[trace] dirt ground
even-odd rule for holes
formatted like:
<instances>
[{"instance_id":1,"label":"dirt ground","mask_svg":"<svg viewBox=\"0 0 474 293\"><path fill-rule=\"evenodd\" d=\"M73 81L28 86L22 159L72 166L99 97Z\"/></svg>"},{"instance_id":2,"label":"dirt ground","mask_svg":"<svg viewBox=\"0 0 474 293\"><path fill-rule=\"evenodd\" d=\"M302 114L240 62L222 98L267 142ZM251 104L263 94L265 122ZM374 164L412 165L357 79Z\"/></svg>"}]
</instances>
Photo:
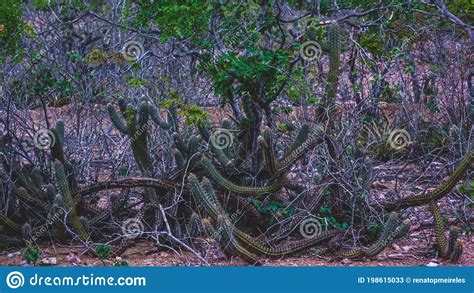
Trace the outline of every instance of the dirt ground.
<instances>
[{"instance_id":1,"label":"dirt ground","mask_svg":"<svg viewBox=\"0 0 474 293\"><path fill-rule=\"evenodd\" d=\"M281 259L262 260L264 266L428 266L474 266L474 235L463 235L461 238L464 244L463 256L457 264L441 258L437 258L431 253L429 248L434 240L430 229L423 229L412 233L409 237L399 239L373 259L351 260L344 260L325 257L314 256L311 251L292 257ZM144 241L128 249L122 254L121 259L126 260L130 266L199 266L206 265L191 253L182 251L178 254L172 251L160 249L150 241ZM53 246L40 246L42 251L42 260L56 258L57 266L111 266L120 259L100 260L96 257L82 254L83 249L78 247L64 247L57 245ZM209 265L218 266L241 266L247 264L236 258L230 259L223 255L214 244L207 247L206 258ZM0 252L0 266L23 266L27 265L23 259L19 248L11 248ZM40 260L38 265L44 265Z\"/></svg>"}]
</instances>

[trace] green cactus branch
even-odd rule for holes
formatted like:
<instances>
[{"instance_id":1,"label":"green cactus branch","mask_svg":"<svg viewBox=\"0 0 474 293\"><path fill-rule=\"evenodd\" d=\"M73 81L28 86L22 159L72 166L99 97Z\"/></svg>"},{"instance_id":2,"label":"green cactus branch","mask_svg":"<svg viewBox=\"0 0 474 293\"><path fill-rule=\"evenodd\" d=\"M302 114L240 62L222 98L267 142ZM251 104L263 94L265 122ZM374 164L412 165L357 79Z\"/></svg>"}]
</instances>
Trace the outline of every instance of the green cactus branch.
<instances>
[{"instance_id":1,"label":"green cactus branch","mask_svg":"<svg viewBox=\"0 0 474 293\"><path fill-rule=\"evenodd\" d=\"M73 226L81 239L85 241L90 237L84 228L77 214L74 200L70 191L63 164L60 161L56 160L54 164L55 173L60 192L66 206L69 210L68 218L69 218Z\"/></svg>"},{"instance_id":2,"label":"green cactus branch","mask_svg":"<svg viewBox=\"0 0 474 293\"><path fill-rule=\"evenodd\" d=\"M462 178L466 172L470 169L474 159L474 150L471 150L465 157L455 170L449 177L448 180L435 190L431 192L425 193L420 194L405 198L400 199L394 202L385 203L383 208L387 211L392 211L404 209L410 207L423 205L428 204L432 201L437 201L447 195L455 186Z\"/></svg>"},{"instance_id":3,"label":"green cactus branch","mask_svg":"<svg viewBox=\"0 0 474 293\"><path fill-rule=\"evenodd\" d=\"M210 160L203 156L201 162L207 173L218 185L227 190L231 192L236 194L245 195L249 196L254 195L258 196L261 195L275 192L281 189L285 181L283 177L276 178L275 182L270 185L266 186L256 187L252 187L240 186L233 183L222 176L219 172L213 165Z\"/></svg>"}]
</instances>

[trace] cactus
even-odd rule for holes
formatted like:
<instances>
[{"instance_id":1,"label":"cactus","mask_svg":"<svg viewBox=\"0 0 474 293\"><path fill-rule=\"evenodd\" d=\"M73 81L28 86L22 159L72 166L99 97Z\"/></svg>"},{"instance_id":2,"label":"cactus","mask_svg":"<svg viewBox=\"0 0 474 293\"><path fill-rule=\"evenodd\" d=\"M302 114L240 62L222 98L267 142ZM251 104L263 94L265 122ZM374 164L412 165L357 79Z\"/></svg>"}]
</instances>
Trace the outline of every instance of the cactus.
<instances>
[{"instance_id":1,"label":"cactus","mask_svg":"<svg viewBox=\"0 0 474 293\"><path fill-rule=\"evenodd\" d=\"M440 210L438 205L436 201L430 201L430 210L434 218L435 234L438 252L441 257L450 259L453 262L457 262L460 258L462 254L463 250L463 246L461 241L457 239L458 237L458 230L454 227L450 227L449 234L449 241L446 237L444 233L445 229L444 221Z\"/></svg>"},{"instance_id":2,"label":"cactus","mask_svg":"<svg viewBox=\"0 0 474 293\"><path fill-rule=\"evenodd\" d=\"M265 158L266 166L269 172L274 176L276 176L278 172L278 165L276 157L275 159L275 154L273 149L273 145L271 133L271 129L267 128L263 131L263 136L258 136L257 140L260 146L263 150Z\"/></svg>"},{"instance_id":3,"label":"cactus","mask_svg":"<svg viewBox=\"0 0 474 293\"><path fill-rule=\"evenodd\" d=\"M148 112L149 107L148 103L145 101L140 104L138 112L130 107L125 107L125 110L122 111L123 119L118 114L112 104L107 105L108 112L112 122L117 129L122 133L128 135L130 138L132 151L134 155L136 163L143 174L153 174L153 167L151 158L149 154L148 145L148 130L147 123L149 115ZM123 107L124 101L119 102Z\"/></svg>"},{"instance_id":4,"label":"cactus","mask_svg":"<svg viewBox=\"0 0 474 293\"><path fill-rule=\"evenodd\" d=\"M0 214L0 221L2 222L13 230L16 231L20 231L20 225L16 223L16 222L12 220L7 216L3 214Z\"/></svg>"},{"instance_id":5,"label":"cactus","mask_svg":"<svg viewBox=\"0 0 474 293\"><path fill-rule=\"evenodd\" d=\"M218 147L215 147L214 143L212 141L213 137L213 133L212 133L210 124L206 121L202 125L198 125L199 131L204 140L209 143L209 147L214 155L216 155L217 159L221 165L226 166L230 166L233 164L234 160L228 157L228 156L224 151L224 150Z\"/></svg>"},{"instance_id":6,"label":"cactus","mask_svg":"<svg viewBox=\"0 0 474 293\"><path fill-rule=\"evenodd\" d=\"M446 237L444 233L445 229L444 221L442 216L438 205L437 202L433 201L430 204L430 209L434 219L435 229L436 240L438 248L439 255L442 257L446 257L448 253L448 245Z\"/></svg>"},{"instance_id":7,"label":"cactus","mask_svg":"<svg viewBox=\"0 0 474 293\"><path fill-rule=\"evenodd\" d=\"M397 228L397 222L399 215L396 213L391 213L378 240L373 244L366 248L356 248L346 251L339 251L336 253L336 257L343 258L356 259L364 257L374 257L389 245L393 239L402 237L408 233L410 229L409 221L405 220Z\"/></svg>"},{"instance_id":8,"label":"cactus","mask_svg":"<svg viewBox=\"0 0 474 293\"><path fill-rule=\"evenodd\" d=\"M64 167L60 161L56 160L54 163L54 166L56 178L59 188L61 194L64 202L66 206L69 210L69 214L68 217L79 236L83 240L88 240L88 235L81 222L77 214L75 204L71 194L65 172Z\"/></svg>"},{"instance_id":9,"label":"cactus","mask_svg":"<svg viewBox=\"0 0 474 293\"><path fill-rule=\"evenodd\" d=\"M260 195L268 193L272 193L278 191L282 187L284 182L284 178L278 177L272 185L257 187L252 187L240 186L233 183L222 176L219 172L213 165L210 160L205 157L203 157L201 161L208 175L218 184L225 189L233 193L244 195Z\"/></svg>"},{"instance_id":10,"label":"cactus","mask_svg":"<svg viewBox=\"0 0 474 293\"><path fill-rule=\"evenodd\" d=\"M383 208L387 211L393 211L415 206L419 206L421 205L428 204L432 201L437 201L449 193L464 175L471 165L474 159L474 151L472 148L455 170L449 177L448 180L435 190L428 193L424 193L405 198L402 198L393 202L385 203Z\"/></svg>"},{"instance_id":11,"label":"cactus","mask_svg":"<svg viewBox=\"0 0 474 293\"><path fill-rule=\"evenodd\" d=\"M340 231L333 230L324 232L314 237L295 242L295 243L283 245L275 248L264 246L247 234L235 227L232 227L231 232L246 251L265 257L278 258L298 253L308 249L337 235ZM215 221L218 221L218 217L224 218L220 221L224 221L224 228L229 229L231 221L225 213L223 208L213 192L208 192L213 188L206 183L207 187L202 186L194 174L190 174L188 178L191 184L192 190L197 202L202 205L207 214ZM228 240L229 235L226 236Z\"/></svg>"},{"instance_id":12,"label":"cactus","mask_svg":"<svg viewBox=\"0 0 474 293\"><path fill-rule=\"evenodd\" d=\"M325 98L323 101L323 107L328 111L333 107L336 100L336 95L339 82L340 70L340 57L341 53L340 34L339 29L337 23L334 23L329 26L328 30L329 52L329 69L325 94Z\"/></svg>"}]
</instances>

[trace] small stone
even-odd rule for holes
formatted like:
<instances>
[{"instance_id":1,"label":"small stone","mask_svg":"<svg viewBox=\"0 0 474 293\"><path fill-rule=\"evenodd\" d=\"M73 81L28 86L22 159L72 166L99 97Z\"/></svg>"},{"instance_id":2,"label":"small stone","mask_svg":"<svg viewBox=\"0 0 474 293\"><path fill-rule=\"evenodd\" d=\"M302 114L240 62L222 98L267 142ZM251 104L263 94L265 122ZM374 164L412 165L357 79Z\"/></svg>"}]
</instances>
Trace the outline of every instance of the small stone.
<instances>
[{"instance_id":1,"label":"small stone","mask_svg":"<svg viewBox=\"0 0 474 293\"><path fill-rule=\"evenodd\" d=\"M352 264L352 261L351 260L346 258L347 259L343 259L341 262L341 264L348 265L348 264Z\"/></svg>"},{"instance_id":2,"label":"small stone","mask_svg":"<svg viewBox=\"0 0 474 293\"><path fill-rule=\"evenodd\" d=\"M399 253L394 253L396 254L388 254L388 258L393 259L400 260L404 258L403 254Z\"/></svg>"},{"instance_id":3,"label":"small stone","mask_svg":"<svg viewBox=\"0 0 474 293\"><path fill-rule=\"evenodd\" d=\"M400 246L396 244L392 244L392 246L395 250L400 251L401 250Z\"/></svg>"},{"instance_id":4,"label":"small stone","mask_svg":"<svg viewBox=\"0 0 474 293\"><path fill-rule=\"evenodd\" d=\"M431 262L429 263L425 266L431 267L435 267L439 266L439 264L434 262Z\"/></svg>"},{"instance_id":5,"label":"small stone","mask_svg":"<svg viewBox=\"0 0 474 293\"><path fill-rule=\"evenodd\" d=\"M20 251L16 251L18 252L11 253L6 256L10 258L20 256L21 252Z\"/></svg>"},{"instance_id":6,"label":"small stone","mask_svg":"<svg viewBox=\"0 0 474 293\"><path fill-rule=\"evenodd\" d=\"M47 265L56 265L57 263L57 259L56 257L52 257L50 258L43 258L41 261L42 264Z\"/></svg>"},{"instance_id":7,"label":"small stone","mask_svg":"<svg viewBox=\"0 0 474 293\"><path fill-rule=\"evenodd\" d=\"M412 249L414 247L410 246L402 246L401 249L405 251L408 251Z\"/></svg>"},{"instance_id":8,"label":"small stone","mask_svg":"<svg viewBox=\"0 0 474 293\"><path fill-rule=\"evenodd\" d=\"M67 261L73 263L80 263L81 261L81 259L74 253L69 253L69 254L66 258Z\"/></svg>"}]
</instances>

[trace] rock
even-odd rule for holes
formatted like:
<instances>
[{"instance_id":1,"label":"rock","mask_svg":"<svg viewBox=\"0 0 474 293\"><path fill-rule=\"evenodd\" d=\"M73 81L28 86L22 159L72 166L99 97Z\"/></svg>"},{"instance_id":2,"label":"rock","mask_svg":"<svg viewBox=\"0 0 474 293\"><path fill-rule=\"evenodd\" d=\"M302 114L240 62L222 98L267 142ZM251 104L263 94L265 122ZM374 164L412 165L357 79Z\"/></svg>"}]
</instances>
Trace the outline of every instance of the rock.
<instances>
[{"instance_id":1,"label":"rock","mask_svg":"<svg viewBox=\"0 0 474 293\"><path fill-rule=\"evenodd\" d=\"M16 251L18 252L11 253L6 256L10 258L20 256L21 252L20 251Z\"/></svg>"},{"instance_id":2,"label":"rock","mask_svg":"<svg viewBox=\"0 0 474 293\"><path fill-rule=\"evenodd\" d=\"M352 261L351 260L346 258L347 259L343 259L341 262L341 264L348 265L348 264L352 264Z\"/></svg>"},{"instance_id":3,"label":"rock","mask_svg":"<svg viewBox=\"0 0 474 293\"><path fill-rule=\"evenodd\" d=\"M80 263L81 261L81 260L77 255L73 253L69 253L69 254L66 258L67 261L73 263Z\"/></svg>"},{"instance_id":4,"label":"rock","mask_svg":"<svg viewBox=\"0 0 474 293\"><path fill-rule=\"evenodd\" d=\"M392 244L392 246L395 250L400 251L401 250L400 246L396 244Z\"/></svg>"},{"instance_id":5,"label":"rock","mask_svg":"<svg viewBox=\"0 0 474 293\"><path fill-rule=\"evenodd\" d=\"M405 251L408 251L412 249L414 247L412 246L402 246L401 249Z\"/></svg>"},{"instance_id":6,"label":"rock","mask_svg":"<svg viewBox=\"0 0 474 293\"><path fill-rule=\"evenodd\" d=\"M439 266L439 264L434 262L431 262L429 263L425 266L431 267L435 267Z\"/></svg>"},{"instance_id":7,"label":"rock","mask_svg":"<svg viewBox=\"0 0 474 293\"><path fill-rule=\"evenodd\" d=\"M392 254L388 254L388 258L393 259L400 260L404 258L403 254L399 253L396 253Z\"/></svg>"},{"instance_id":8,"label":"rock","mask_svg":"<svg viewBox=\"0 0 474 293\"><path fill-rule=\"evenodd\" d=\"M57 265L57 258L55 257L48 258L47 256L47 258L43 258L41 261L42 264L45 265Z\"/></svg>"}]
</instances>

